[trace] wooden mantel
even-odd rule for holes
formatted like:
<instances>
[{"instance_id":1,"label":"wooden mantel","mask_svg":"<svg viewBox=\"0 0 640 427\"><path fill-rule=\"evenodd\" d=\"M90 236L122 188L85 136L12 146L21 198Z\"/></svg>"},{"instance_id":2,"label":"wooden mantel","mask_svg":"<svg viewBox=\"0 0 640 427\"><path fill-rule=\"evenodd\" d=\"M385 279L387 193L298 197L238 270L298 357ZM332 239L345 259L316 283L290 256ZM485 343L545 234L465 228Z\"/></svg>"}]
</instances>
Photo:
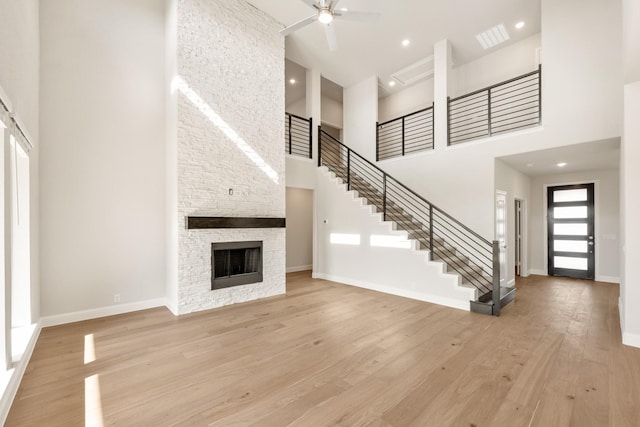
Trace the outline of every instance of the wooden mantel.
<instances>
[{"instance_id":1,"label":"wooden mantel","mask_svg":"<svg viewBox=\"0 0 640 427\"><path fill-rule=\"evenodd\" d=\"M268 218L246 217L209 217L187 216L187 229L209 229L232 228L284 228L286 225L286 218Z\"/></svg>"}]
</instances>

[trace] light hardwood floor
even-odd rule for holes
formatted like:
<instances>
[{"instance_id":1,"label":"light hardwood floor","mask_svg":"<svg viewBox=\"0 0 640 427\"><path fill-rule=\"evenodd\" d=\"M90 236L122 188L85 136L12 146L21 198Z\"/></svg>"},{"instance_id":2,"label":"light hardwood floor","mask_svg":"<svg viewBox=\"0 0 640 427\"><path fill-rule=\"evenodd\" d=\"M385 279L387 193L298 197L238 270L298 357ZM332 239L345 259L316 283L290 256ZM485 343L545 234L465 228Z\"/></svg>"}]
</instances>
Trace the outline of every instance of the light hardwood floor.
<instances>
[{"instance_id":1,"label":"light hardwood floor","mask_svg":"<svg viewBox=\"0 0 640 427\"><path fill-rule=\"evenodd\" d=\"M310 278L305 272L288 275L287 295L184 316L177 318L162 308L43 329L7 421L6 426L80 426L85 425L150 426L247 426L491 426L640 426L640 350L621 345L618 308L618 285L535 276L519 280L516 301L504 309L499 319ZM91 359L91 339L95 348L95 361Z\"/></svg>"}]
</instances>

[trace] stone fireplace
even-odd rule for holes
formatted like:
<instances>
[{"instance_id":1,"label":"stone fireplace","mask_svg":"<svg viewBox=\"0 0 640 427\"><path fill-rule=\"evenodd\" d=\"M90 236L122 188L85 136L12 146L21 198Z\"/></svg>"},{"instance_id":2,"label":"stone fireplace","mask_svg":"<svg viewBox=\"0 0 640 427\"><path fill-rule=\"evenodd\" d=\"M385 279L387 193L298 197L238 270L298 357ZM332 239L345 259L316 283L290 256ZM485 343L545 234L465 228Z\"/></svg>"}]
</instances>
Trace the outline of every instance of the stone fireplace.
<instances>
[{"instance_id":1,"label":"stone fireplace","mask_svg":"<svg viewBox=\"0 0 640 427\"><path fill-rule=\"evenodd\" d=\"M278 32L281 26L273 19L244 1L205 2L197 0L182 0L174 3L175 11L174 22L175 56L168 64L174 107L168 111L169 202L172 206L169 222L175 245L168 255L169 275L176 280L170 284L168 305L175 314L183 314L285 293L285 155L281 142L284 129L284 39ZM261 242L261 268L241 275L231 274L234 268L247 267L211 253L217 245L230 243ZM251 282L235 286L236 277L251 274ZM215 266L225 264L228 271L218 274ZM238 255L234 249L227 249L227 256Z\"/></svg>"}]
</instances>

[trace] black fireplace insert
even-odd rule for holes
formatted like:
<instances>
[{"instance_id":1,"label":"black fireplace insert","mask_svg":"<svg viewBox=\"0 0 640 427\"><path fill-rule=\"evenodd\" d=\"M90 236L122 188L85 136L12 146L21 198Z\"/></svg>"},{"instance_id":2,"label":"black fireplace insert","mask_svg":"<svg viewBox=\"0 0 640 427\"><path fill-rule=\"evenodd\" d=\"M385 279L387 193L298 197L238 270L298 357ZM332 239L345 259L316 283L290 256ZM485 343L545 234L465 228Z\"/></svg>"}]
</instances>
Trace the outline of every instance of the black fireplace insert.
<instances>
[{"instance_id":1,"label":"black fireplace insert","mask_svg":"<svg viewBox=\"0 0 640 427\"><path fill-rule=\"evenodd\" d=\"M242 242L230 242L212 243L211 261L212 273L212 290L242 285L263 282L262 254L262 241L244 241Z\"/></svg>"}]
</instances>

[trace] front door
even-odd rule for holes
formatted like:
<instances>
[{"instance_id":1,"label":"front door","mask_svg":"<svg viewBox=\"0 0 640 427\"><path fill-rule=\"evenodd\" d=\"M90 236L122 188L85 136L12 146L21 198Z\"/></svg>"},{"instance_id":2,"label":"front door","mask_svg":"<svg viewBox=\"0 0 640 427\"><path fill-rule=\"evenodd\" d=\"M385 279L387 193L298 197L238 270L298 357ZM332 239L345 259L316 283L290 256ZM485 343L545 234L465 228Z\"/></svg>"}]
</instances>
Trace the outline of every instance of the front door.
<instances>
[{"instance_id":1,"label":"front door","mask_svg":"<svg viewBox=\"0 0 640 427\"><path fill-rule=\"evenodd\" d=\"M595 273L594 211L594 184L578 184L552 187L548 187L547 194L548 208L547 212L548 226L548 274L552 276L561 276L594 280Z\"/></svg>"}]
</instances>

